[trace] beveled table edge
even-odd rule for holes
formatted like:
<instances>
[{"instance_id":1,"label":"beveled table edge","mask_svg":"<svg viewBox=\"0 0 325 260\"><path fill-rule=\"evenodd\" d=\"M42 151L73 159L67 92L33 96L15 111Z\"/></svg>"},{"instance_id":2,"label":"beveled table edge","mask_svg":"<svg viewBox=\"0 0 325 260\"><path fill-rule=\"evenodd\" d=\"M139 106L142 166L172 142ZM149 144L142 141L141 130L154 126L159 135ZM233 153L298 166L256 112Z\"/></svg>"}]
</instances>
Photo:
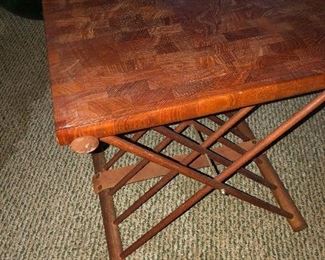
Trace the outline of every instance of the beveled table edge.
<instances>
[{"instance_id":1,"label":"beveled table edge","mask_svg":"<svg viewBox=\"0 0 325 260\"><path fill-rule=\"evenodd\" d=\"M310 93L325 89L325 74L322 74L275 84L269 84L241 90L231 93L221 94L187 102L180 105L171 106L164 109L159 109L142 113L136 114L131 118L125 118L109 120L83 125L65 128L55 128L57 142L62 145L68 145L76 138L83 136L93 136L99 138L107 136L131 132L156 126L168 124L209 115L228 111L248 106L267 103L270 102Z\"/></svg>"}]
</instances>

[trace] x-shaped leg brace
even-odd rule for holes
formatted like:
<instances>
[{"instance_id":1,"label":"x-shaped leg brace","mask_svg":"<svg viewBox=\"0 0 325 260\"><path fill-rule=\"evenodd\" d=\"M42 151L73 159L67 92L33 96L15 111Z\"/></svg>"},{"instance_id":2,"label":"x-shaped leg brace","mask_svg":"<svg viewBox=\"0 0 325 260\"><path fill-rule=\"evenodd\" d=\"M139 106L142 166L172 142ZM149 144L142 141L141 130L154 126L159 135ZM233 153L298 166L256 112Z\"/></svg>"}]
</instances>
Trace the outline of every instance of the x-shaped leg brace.
<instances>
[{"instance_id":1,"label":"x-shaped leg brace","mask_svg":"<svg viewBox=\"0 0 325 260\"><path fill-rule=\"evenodd\" d=\"M137 132L130 138L114 136L100 138L102 142L112 145L120 149L109 162L105 162L102 152L92 154L97 175L111 167L125 152L129 152L143 159L125 174L114 186L109 188L99 187L98 191L100 198L109 252L112 259L123 259L132 253L215 189L219 189L225 193L287 218L293 230L298 231L306 227L306 223L267 158L263 154L266 150L306 117L325 102L325 91L321 94L262 140L256 143L248 150L224 138L225 133L232 132L244 141L255 140L254 136L244 119L255 107L243 108L236 112L227 113L229 120L225 122L219 118L213 116L208 118L220 126L215 132L194 120L186 121L179 124L175 129L165 126L154 127L152 129L167 137L152 150L137 143L146 131ZM121 244L118 227L119 224L149 199L176 177L179 173L205 184L202 188L123 251ZM154 163L170 170L159 181L137 200L124 212L116 218L112 196L150 163ZM265 186L270 188L280 207L275 206L224 183L237 172ZM207 155L209 160L225 166L224 171L214 177L205 175L190 166L203 155ZM180 160L175 160L159 153L168 146L173 140L192 149L192 152ZM181 134L190 124L199 132L203 133L209 137L203 143L199 144ZM211 146L217 142L221 143L240 155L234 162L214 151ZM254 160L260 170L263 177L259 176L244 168L249 163Z\"/></svg>"}]
</instances>

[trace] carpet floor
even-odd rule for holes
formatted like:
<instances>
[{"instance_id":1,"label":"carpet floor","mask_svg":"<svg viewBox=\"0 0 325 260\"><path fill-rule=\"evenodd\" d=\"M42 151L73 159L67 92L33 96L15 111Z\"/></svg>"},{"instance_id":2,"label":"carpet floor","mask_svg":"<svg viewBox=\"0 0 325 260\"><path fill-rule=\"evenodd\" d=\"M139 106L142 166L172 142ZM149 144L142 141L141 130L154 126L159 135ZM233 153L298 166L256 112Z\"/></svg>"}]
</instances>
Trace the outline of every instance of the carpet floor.
<instances>
[{"instance_id":1,"label":"carpet floor","mask_svg":"<svg viewBox=\"0 0 325 260\"><path fill-rule=\"evenodd\" d=\"M19 17L0 9L0 162L0 259L107 259L106 246L97 196L92 192L91 179L93 172L90 157L75 154L66 147L61 147L55 143L44 34L43 22L31 20ZM267 153L305 218L309 227L301 232L293 233L285 219L219 193L214 192L132 255L128 259L293 259L325 259L325 241L324 237L325 221L325 186L325 114L323 109ZM199 189L200 184L183 177L178 177L171 185L152 199L122 224L122 235L124 247L128 245L175 207L175 203L179 204ZM311 99L314 94L261 106L248 120L259 138L263 136L291 114L296 109ZM119 192L116 201L120 213L157 180L151 180L137 185L130 185ZM247 190L271 200L270 194L260 187L240 178L231 181ZM148 134L144 141L153 143L158 139L154 134ZM127 156L119 164L124 165L134 159ZM179 148L171 147L172 152L178 152Z\"/></svg>"}]
</instances>

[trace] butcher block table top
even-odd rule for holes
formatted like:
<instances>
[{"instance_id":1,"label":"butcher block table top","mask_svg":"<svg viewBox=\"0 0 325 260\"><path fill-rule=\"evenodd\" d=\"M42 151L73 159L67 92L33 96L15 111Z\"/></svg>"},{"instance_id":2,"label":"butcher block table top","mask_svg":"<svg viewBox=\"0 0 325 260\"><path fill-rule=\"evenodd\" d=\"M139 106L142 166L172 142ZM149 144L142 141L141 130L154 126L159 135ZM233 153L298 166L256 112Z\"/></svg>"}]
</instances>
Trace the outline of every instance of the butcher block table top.
<instances>
[{"instance_id":1,"label":"butcher block table top","mask_svg":"<svg viewBox=\"0 0 325 260\"><path fill-rule=\"evenodd\" d=\"M325 5L323 0L258 0L252 1L214 0L53 0L43 1L56 132L59 143L68 144L77 137L88 135L102 137L184 120L255 104L258 104L311 92L325 88Z\"/></svg>"}]
</instances>

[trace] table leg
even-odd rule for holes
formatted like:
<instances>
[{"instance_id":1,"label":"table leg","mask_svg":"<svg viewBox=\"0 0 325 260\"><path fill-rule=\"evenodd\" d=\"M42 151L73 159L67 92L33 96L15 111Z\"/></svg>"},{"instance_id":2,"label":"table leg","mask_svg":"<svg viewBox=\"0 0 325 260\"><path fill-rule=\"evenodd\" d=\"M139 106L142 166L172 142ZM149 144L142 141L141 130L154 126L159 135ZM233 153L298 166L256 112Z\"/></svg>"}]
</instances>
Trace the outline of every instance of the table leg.
<instances>
[{"instance_id":1,"label":"table leg","mask_svg":"<svg viewBox=\"0 0 325 260\"><path fill-rule=\"evenodd\" d=\"M99 198L100 202L105 233L109 255L111 260L120 260L125 259L121 256L122 250L122 245L118 225L114 224L116 218L116 214L114 204L113 197L110 193L109 189L105 189L99 193ZM104 152L101 146L96 151L92 153L93 164L96 172L98 172L104 169L106 161L105 160Z\"/></svg>"},{"instance_id":2,"label":"table leg","mask_svg":"<svg viewBox=\"0 0 325 260\"><path fill-rule=\"evenodd\" d=\"M294 231L298 231L302 230L308 226L304 219L282 182L267 156L264 154L259 156L259 160L256 161L256 164L260 171L262 175L267 181L276 186L276 189L271 190L274 196L280 207L293 215L293 218L287 218L288 222ZM246 122L242 120L237 127L239 131L240 131L251 139L255 139L255 136Z\"/></svg>"}]
</instances>

